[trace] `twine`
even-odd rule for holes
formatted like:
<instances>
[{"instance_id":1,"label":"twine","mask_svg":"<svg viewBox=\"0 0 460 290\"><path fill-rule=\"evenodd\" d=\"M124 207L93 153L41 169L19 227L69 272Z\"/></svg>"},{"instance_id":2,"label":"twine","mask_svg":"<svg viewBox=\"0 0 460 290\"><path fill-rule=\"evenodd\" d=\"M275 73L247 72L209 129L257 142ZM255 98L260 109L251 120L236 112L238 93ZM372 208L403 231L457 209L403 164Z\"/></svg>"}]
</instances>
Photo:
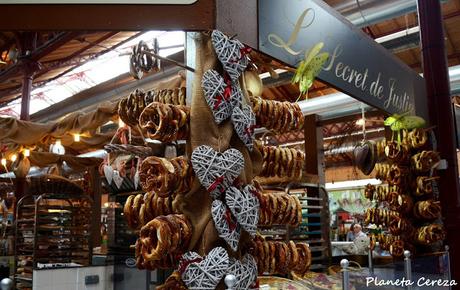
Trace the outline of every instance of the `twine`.
<instances>
[{"instance_id":1,"label":"twine","mask_svg":"<svg viewBox=\"0 0 460 290\"><path fill-rule=\"evenodd\" d=\"M212 204L211 212L216 229L220 237L225 240L226 243L230 246L233 251L237 250L240 237L240 227L238 226L233 227L231 224L237 224L237 222L232 215L228 216L226 213L228 209L222 201L218 200L214 200Z\"/></svg>"},{"instance_id":2,"label":"twine","mask_svg":"<svg viewBox=\"0 0 460 290\"><path fill-rule=\"evenodd\" d=\"M243 229L248 232L251 236L255 236L257 230L257 226L259 218L259 207L260 209L259 200L250 192L255 191L254 187L250 185L246 185L241 191L234 187L230 187L227 191L225 197L227 205L234 216Z\"/></svg>"},{"instance_id":3,"label":"twine","mask_svg":"<svg viewBox=\"0 0 460 290\"><path fill-rule=\"evenodd\" d=\"M190 290L208 290L215 289L224 276L229 266L229 256L225 249L221 247L216 247L209 252L207 256L203 258L195 252L188 252L183 255L183 259L191 261L201 259L203 260L199 262L192 262L187 265L181 275L184 282Z\"/></svg>"},{"instance_id":4,"label":"twine","mask_svg":"<svg viewBox=\"0 0 460 290\"><path fill-rule=\"evenodd\" d=\"M244 167L244 158L241 152L235 149L229 149L222 153L216 151L209 146L203 145L196 148L193 152L191 158L192 165L196 175L200 181L201 184L206 188L213 198L219 198L222 193L229 187L240 174Z\"/></svg>"},{"instance_id":5,"label":"twine","mask_svg":"<svg viewBox=\"0 0 460 290\"><path fill-rule=\"evenodd\" d=\"M204 94L205 99L212 111L216 123L219 124L231 116L233 108L240 105L242 101L242 92L238 82L239 81L233 82L228 77L222 77L216 70L208 70L203 75L201 84ZM227 74L223 75L227 76Z\"/></svg>"},{"instance_id":6,"label":"twine","mask_svg":"<svg viewBox=\"0 0 460 290\"><path fill-rule=\"evenodd\" d=\"M249 254L246 254L241 261L230 257L230 265L227 271L227 275L232 273L237 279L236 283L232 289L238 290L241 289L250 289L251 285L255 284L257 279L257 265L254 257Z\"/></svg>"},{"instance_id":7,"label":"twine","mask_svg":"<svg viewBox=\"0 0 460 290\"><path fill-rule=\"evenodd\" d=\"M251 106L247 105L243 105L241 109L239 107L235 107L231 116L234 128L236 132L239 137L251 152L253 148L254 136L254 129L256 125L256 121L254 112L252 110Z\"/></svg>"}]
</instances>

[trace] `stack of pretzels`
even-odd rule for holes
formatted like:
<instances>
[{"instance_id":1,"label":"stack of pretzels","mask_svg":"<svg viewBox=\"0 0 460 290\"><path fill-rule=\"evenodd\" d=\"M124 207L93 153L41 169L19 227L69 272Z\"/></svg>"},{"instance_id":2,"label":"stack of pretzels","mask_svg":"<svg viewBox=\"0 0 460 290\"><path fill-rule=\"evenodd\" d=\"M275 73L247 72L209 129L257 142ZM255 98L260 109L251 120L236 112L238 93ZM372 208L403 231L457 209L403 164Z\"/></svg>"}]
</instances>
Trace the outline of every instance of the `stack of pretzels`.
<instances>
[{"instance_id":1,"label":"stack of pretzels","mask_svg":"<svg viewBox=\"0 0 460 290\"><path fill-rule=\"evenodd\" d=\"M380 180L385 180L388 178L388 174L390 170L390 165L386 163L376 163L374 169L375 173L375 177Z\"/></svg>"},{"instance_id":2,"label":"stack of pretzels","mask_svg":"<svg viewBox=\"0 0 460 290\"><path fill-rule=\"evenodd\" d=\"M424 147L427 143L428 139L428 135L425 129L414 129L409 132L408 131L407 138L405 138L405 139L410 147L414 149L418 149Z\"/></svg>"},{"instance_id":3,"label":"stack of pretzels","mask_svg":"<svg viewBox=\"0 0 460 290\"><path fill-rule=\"evenodd\" d=\"M138 124L139 117L147 105L145 97L146 95L144 91L140 89L136 89L136 90L132 92L129 96L121 100L118 105L118 114L122 121L128 125L134 127L136 127L139 123Z\"/></svg>"},{"instance_id":4,"label":"stack of pretzels","mask_svg":"<svg viewBox=\"0 0 460 290\"><path fill-rule=\"evenodd\" d=\"M252 97L251 100L253 104L253 110L256 116L256 123L262 127L279 132L285 132L302 129L304 124L304 118L301 109L297 103L283 102L271 100L266 100L259 97Z\"/></svg>"},{"instance_id":5,"label":"stack of pretzels","mask_svg":"<svg viewBox=\"0 0 460 290\"><path fill-rule=\"evenodd\" d=\"M170 214L174 212L172 204L173 198L170 196L164 198L159 196L153 192L148 192L144 194L130 195L126 201L124 208L124 215L130 228L137 229L141 227L156 217L162 215L166 215Z\"/></svg>"},{"instance_id":6,"label":"stack of pretzels","mask_svg":"<svg viewBox=\"0 0 460 290\"><path fill-rule=\"evenodd\" d=\"M271 241L267 241L263 239L255 239L252 244L251 253L257 261L257 266L260 276L264 273L275 274L289 274L291 271L298 275L305 275L308 271L311 264L311 252L307 243L295 243L292 241L287 242Z\"/></svg>"},{"instance_id":7,"label":"stack of pretzels","mask_svg":"<svg viewBox=\"0 0 460 290\"><path fill-rule=\"evenodd\" d=\"M281 225L289 225L294 227L299 225L302 219L302 209L301 204L297 196L290 195L285 193L273 192L266 192L259 195L260 204L259 215L259 225L270 226L274 224Z\"/></svg>"},{"instance_id":8,"label":"stack of pretzels","mask_svg":"<svg viewBox=\"0 0 460 290\"><path fill-rule=\"evenodd\" d=\"M145 191L153 191L161 197L166 197L172 193L179 194L189 191L195 175L192 167L188 159L183 156L177 157L170 160L166 158L151 156L143 160L141 165L139 174L142 187Z\"/></svg>"},{"instance_id":9,"label":"stack of pretzels","mask_svg":"<svg viewBox=\"0 0 460 290\"><path fill-rule=\"evenodd\" d=\"M395 219L395 218L399 216L399 213L397 212L379 208L370 208L366 210L365 215L365 223L367 224L371 223L379 225L389 226L391 221Z\"/></svg>"},{"instance_id":10,"label":"stack of pretzels","mask_svg":"<svg viewBox=\"0 0 460 290\"><path fill-rule=\"evenodd\" d=\"M374 234L370 235L370 246L373 250L377 241L379 243L379 247L383 250L389 251L392 256L396 257L400 257L403 255L405 248L407 248L408 244L398 236L396 236L385 234L381 233L383 234Z\"/></svg>"},{"instance_id":11,"label":"stack of pretzels","mask_svg":"<svg viewBox=\"0 0 460 290\"><path fill-rule=\"evenodd\" d=\"M192 227L190 221L183 215L172 214L165 216L159 216L152 220L142 227L136 245L136 258L138 263L138 267L143 268L141 267L147 268L146 264L151 264L148 266L155 266L158 268L171 268L175 266L177 261L176 257L182 254L187 250L192 234Z\"/></svg>"},{"instance_id":12,"label":"stack of pretzels","mask_svg":"<svg viewBox=\"0 0 460 290\"><path fill-rule=\"evenodd\" d=\"M256 142L256 146L263 155L262 171L259 174L259 176L264 177L287 177L291 178L295 180L300 180L302 176L304 160L305 160L305 153L299 150L291 148L283 147L267 146L263 146L260 142Z\"/></svg>"},{"instance_id":13,"label":"stack of pretzels","mask_svg":"<svg viewBox=\"0 0 460 290\"><path fill-rule=\"evenodd\" d=\"M157 102L165 104L178 105L185 106L186 104L185 100L186 98L186 91L185 87L180 87L182 88L170 89L154 90L148 91L145 97L147 104L154 103L152 102Z\"/></svg>"},{"instance_id":14,"label":"stack of pretzels","mask_svg":"<svg viewBox=\"0 0 460 290\"><path fill-rule=\"evenodd\" d=\"M187 106L166 104L158 102L153 102L144 109L140 115L139 119L139 123L142 129L143 129L147 132L147 136L152 139L164 142L170 142L178 140L183 140L187 138L189 134L189 128L190 110Z\"/></svg>"}]
</instances>

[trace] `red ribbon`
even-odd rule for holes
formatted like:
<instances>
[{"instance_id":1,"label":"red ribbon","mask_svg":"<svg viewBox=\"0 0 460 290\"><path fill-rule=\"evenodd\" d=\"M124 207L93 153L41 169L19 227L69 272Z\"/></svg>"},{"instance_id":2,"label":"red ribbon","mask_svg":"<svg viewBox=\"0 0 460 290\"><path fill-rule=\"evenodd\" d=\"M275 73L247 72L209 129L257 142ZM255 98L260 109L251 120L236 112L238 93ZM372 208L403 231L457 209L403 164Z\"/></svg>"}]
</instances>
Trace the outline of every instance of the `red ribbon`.
<instances>
[{"instance_id":1,"label":"red ribbon","mask_svg":"<svg viewBox=\"0 0 460 290\"><path fill-rule=\"evenodd\" d=\"M233 221L233 218L232 220L230 209L229 211L228 207L225 213L225 218L229 227L230 231L234 231L236 227L236 225Z\"/></svg>"},{"instance_id":2,"label":"red ribbon","mask_svg":"<svg viewBox=\"0 0 460 290\"><path fill-rule=\"evenodd\" d=\"M199 258L197 258L190 260L181 260L181 262L179 264L179 268L178 270L181 274L185 272L186 268L191 264L194 263L198 263L202 261L204 259L197 257Z\"/></svg>"},{"instance_id":3,"label":"red ribbon","mask_svg":"<svg viewBox=\"0 0 460 290\"><path fill-rule=\"evenodd\" d=\"M241 56L239 58L232 60L230 61L234 63L238 62L244 57L249 54L252 50L253 49L247 46L242 47L244 48L240 48L240 52Z\"/></svg>"},{"instance_id":4,"label":"red ribbon","mask_svg":"<svg viewBox=\"0 0 460 290\"><path fill-rule=\"evenodd\" d=\"M209 186L207 190L208 192L209 193L213 191L217 188L218 185L222 184L222 183L224 180L224 176L221 176L219 177ZM222 187L221 189L221 193L223 191Z\"/></svg>"},{"instance_id":5,"label":"red ribbon","mask_svg":"<svg viewBox=\"0 0 460 290\"><path fill-rule=\"evenodd\" d=\"M252 125L246 128L245 129L245 134L246 134L250 137L251 137L254 131L255 127L255 125Z\"/></svg>"},{"instance_id":6,"label":"red ribbon","mask_svg":"<svg viewBox=\"0 0 460 290\"><path fill-rule=\"evenodd\" d=\"M216 102L214 105L214 110L216 110L221 104L224 99L228 102L231 97L232 87L232 82L227 72L224 75L224 80L226 84L226 86L222 95L218 95L214 98L216 98Z\"/></svg>"},{"instance_id":7,"label":"red ribbon","mask_svg":"<svg viewBox=\"0 0 460 290\"><path fill-rule=\"evenodd\" d=\"M224 76L224 80L226 84L226 86L224 90L223 96L227 102L230 99L232 90L232 81L227 72L226 74L225 72Z\"/></svg>"}]
</instances>

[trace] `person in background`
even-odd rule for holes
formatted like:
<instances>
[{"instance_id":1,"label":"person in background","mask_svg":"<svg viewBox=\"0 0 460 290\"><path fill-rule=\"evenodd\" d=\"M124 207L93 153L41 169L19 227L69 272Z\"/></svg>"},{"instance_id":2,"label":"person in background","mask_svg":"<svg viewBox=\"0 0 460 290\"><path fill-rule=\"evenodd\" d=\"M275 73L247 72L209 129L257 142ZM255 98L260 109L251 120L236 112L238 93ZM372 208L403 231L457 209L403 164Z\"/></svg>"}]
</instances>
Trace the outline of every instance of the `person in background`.
<instances>
[{"instance_id":1,"label":"person in background","mask_svg":"<svg viewBox=\"0 0 460 290\"><path fill-rule=\"evenodd\" d=\"M342 250L348 254L355 255L366 255L368 252L369 245L370 241L368 236L362 231L362 229L361 225L357 223L353 227L353 234L354 238L353 243L349 245L346 247Z\"/></svg>"},{"instance_id":2,"label":"person in background","mask_svg":"<svg viewBox=\"0 0 460 290\"><path fill-rule=\"evenodd\" d=\"M362 228L360 224L357 223L353 225L353 229L354 239L358 238L359 237L367 236L362 230Z\"/></svg>"},{"instance_id":3,"label":"person in background","mask_svg":"<svg viewBox=\"0 0 460 290\"><path fill-rule=\"evenodd\" d=\"M348 232L346 236L346 241L353 241L355 239L354 232L354 227L356 224L357 223L352 223Z\"/></svg>"}]
</instances>

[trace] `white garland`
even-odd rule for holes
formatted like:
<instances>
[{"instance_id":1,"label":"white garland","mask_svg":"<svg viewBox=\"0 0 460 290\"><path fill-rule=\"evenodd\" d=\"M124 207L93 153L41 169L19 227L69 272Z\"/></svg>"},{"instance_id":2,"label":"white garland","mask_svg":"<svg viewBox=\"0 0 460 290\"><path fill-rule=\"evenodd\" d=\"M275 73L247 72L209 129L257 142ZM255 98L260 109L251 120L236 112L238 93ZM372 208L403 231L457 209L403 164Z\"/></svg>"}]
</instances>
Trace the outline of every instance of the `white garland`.
<instances>
[{"instance_id":1,"label":"white garland","mask_svg":"<svg viewBox=\"0 0 460 290\"><path fill-rule=\"evenodd\" d=\"M226 206L222 201L218 200L214 200L212 204L212 208L211 210L214 223L218 233L221 238L225 240L228 245L230 246L233 251L237 251L240 237L240 227L237 222L231 214L228 214L230 221L236 228L232 229L226 217L228 208Z\"/></svg>"},{"instance_id":2,"label":"white garland","mask_svg":"<svg viewBox=\"0 0 460 290\"><path fill-rule=\"evenodd\" d=\"M244 49L244 45L240 41L236 40L230 39L220 31L214 30L211 36L213 45L216 53L219 60L222 64L224 69L230 76L232 80L237 80L241 74L246 68L249 62L247 56L242 54L242 50Z\"/></svg>"}]
</instances>

